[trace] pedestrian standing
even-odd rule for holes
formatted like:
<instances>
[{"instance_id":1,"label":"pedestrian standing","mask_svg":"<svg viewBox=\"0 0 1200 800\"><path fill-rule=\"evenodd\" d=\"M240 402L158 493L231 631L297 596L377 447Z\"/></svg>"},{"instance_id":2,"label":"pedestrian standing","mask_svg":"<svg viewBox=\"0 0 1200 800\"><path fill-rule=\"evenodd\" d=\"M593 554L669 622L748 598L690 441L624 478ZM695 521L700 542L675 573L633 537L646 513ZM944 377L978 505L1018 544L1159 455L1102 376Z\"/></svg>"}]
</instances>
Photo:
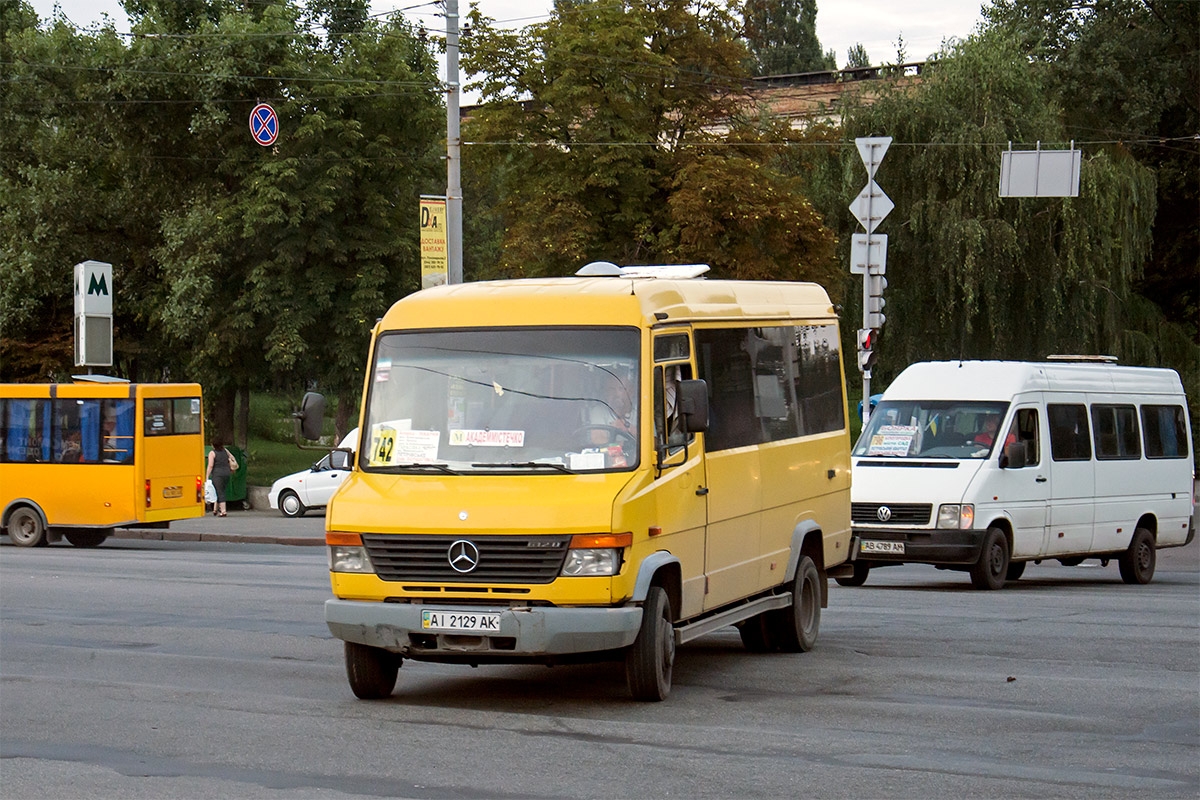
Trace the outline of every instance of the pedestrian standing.
<instances>
[{"instance_id":1,"label":"pedestrian standing","mask_svg":"<svg viewBox=\"0 0 1200 800\"><path fill-rule=\"evenodd\" d=\"M238 464L234 456L226 449L220 436L215 436L212 442L212 449L209 454L206 475L206 480L212 480L217 497L213 510L214 516L226 517L226 487L232 473L238 469Z\"/></svg>"}]
</instances>

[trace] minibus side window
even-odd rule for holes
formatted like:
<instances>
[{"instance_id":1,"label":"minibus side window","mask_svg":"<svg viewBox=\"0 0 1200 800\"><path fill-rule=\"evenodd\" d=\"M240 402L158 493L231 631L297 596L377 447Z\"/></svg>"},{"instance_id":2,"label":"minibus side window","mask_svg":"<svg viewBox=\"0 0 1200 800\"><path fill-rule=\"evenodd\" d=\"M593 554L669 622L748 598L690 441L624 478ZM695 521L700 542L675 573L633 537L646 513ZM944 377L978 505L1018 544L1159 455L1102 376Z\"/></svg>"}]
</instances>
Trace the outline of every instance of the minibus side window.
<instances>
[{"instance_id":1,"label":"minibus side window","mask_svg":"<svg viewBox=\"0 0 1200 800\"><path fill-rule=\"evenodd\" d=\"M1040 462L1038 410L1033 408L1022 408L1017 411L1009 431L1004 441L1005 446L1011 443L1023 443L1025 448L1025 457L1026 467L1036 467Z\"/></svg>"},{"instance_id":2,"label":"minibus side window","mask_svg":"<svg viewBox=\"0 0 1200 800\"><path fill-rule=\"evenodd\" d=\"M1141 452L1136 409L1132 406L1096 404L1092 406L1092 414L1097 460L1131 460L1140 459Z\"/></svg>"},{"instance_id":3,"label":"minibus side window","mask_svg":"<svg viewBox=\"0 0 1200 800\"><path fill-rule=\"evenodd\" d=\"M133 453L135 404L133 400L102 400L101 437L101 459L107 462L132 463Z\"/></svg>"},{"instance_id":4,"label":"minibus side window","mask_svg":"<svg viewBox=\"0 0 1200 800\"><path fill-rule=\"evenodd\" d=\"M1147 405L1141 407L1146 456L1151 459L1166 458L1185 458L1189 456L1189 448L1183 408L1179 406Z\"/></svg>"},{"instance_id":5,"label":"minibus side window","mask_svg":"<svg viewBox=\"0 0 1200 800\"><path fill-rule=\"evenodd\" d=\"M37 399L8 399L7 404L7 416L5 429L4 450L5 460L18 463L29 463L48 462L51 458L50 423L51 405L49 400Z\"/></svg>"},{"instance_id":6,"label":"minibus side window","mask_svg":"<svg viewBox=\"0 0 1200 800\"><path fill-rule=\"evenodd\" d=\"M1081 404L1049 404L1047 408L1050 431L1052 459L1056 461L1077 461L1090 460L1091 456L1090 438L1086 407Z\"/></svg>"},{"instance_id":7,"label":"minibus side window","mask_svg":"<svg viewBox=\"0 0 1200 800\"><path fill-rule=\"evenodd\" d=\"M654 376L654 427L655 447L660 450L665 446L669 449L679 448L694 441L694 434L683 435L682 415L677 403L679 381L691 379L691 364L681 363L655 367Z\"/></svg>"}]
</instances>

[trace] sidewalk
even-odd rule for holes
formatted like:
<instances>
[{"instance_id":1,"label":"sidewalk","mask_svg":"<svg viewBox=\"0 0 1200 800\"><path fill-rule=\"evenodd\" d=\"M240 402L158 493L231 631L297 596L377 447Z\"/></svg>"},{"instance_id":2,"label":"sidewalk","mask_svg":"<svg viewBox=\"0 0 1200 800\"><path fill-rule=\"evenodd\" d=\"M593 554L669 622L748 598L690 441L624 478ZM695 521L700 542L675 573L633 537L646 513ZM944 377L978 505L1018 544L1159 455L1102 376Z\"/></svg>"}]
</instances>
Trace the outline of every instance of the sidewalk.
<instances>
[{"instance_id":1,"label":"sidewalk","mask_svg":"<svg viewBox=\"0 0 1200 800\"><path fill-rule=\"evenodd\" d=\"M204 517L173 521L168 528L122 528L114 531L111 538L122 539L173 541L232 542L254 544L271 544L301 546L324 546L324 509L308 511L303 518L286 518L277 511L229 511L228 516L221 518L215 517L210 513Z\"/></svg>"}]
</instances>

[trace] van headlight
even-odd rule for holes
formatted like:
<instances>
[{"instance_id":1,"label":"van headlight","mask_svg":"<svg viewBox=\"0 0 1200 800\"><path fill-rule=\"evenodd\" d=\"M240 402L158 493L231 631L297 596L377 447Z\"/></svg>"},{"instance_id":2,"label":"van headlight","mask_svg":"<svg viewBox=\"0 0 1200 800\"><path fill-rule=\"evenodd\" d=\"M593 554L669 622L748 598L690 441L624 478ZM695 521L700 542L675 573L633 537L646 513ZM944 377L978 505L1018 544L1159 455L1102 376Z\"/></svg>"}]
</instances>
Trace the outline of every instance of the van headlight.
<instances>
[{"instance_id":1,"label":"van headlight","mask_svg":"<svg viewBox=\"0 0 1200 800\"><path fill-rule=\"evenodd\" d=\"M974 504L944 504L939 507L937 525L938 529L958 529L967 530L973 528L974 516Z\"/></svg>"},{"instance_id":2,"label":"van headlight","mask_svg":"<svg viewBox=\"0 0 1200 800\"><path fill-rule=\"evenodd\" d=\"M615 534L579 535L573 536L561 571L562 576L578 577L587 576L612 576L618 574L622 565L624 549L632 544L632 533L627 533Z\"/></svg>"},{"instance_id":3,"label":"van headlight","mask_svg":"<svg viewBox=\"0 0 1200 800\"><path fill-rule=\"evenodd\" d=\"M371 573L375 572L366 551L365 547L350 545L329 545L327 549L329 568L330 572L353 573Z\"/></svg>"}]
</instances>

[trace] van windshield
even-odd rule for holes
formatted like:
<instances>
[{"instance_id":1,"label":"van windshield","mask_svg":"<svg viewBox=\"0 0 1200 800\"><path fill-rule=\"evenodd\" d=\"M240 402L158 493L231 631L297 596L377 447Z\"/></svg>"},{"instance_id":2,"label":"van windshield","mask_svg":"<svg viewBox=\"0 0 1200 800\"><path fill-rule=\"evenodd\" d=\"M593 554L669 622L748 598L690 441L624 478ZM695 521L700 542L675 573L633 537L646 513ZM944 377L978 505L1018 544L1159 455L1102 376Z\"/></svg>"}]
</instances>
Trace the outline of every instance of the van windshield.
<instances>
[{"instance_id":1,"label":"van windshield","mask_svg":"<svg viewBox=\"0 0 1200 800\"><path fill-rule=\"evenodd\" d=\"M874 410L853 451L854 456L973 459L989 457L1009 403L1000 402L884 400Z\"/></svg>"},{"instance_id":2,"label":"van windshield","mask_svg":"<svg viewBox=\"0 0 1200 800\"><path fill-rule=\"evenodd\" d=\"M379 337L371 370L364 441L359 463L365 471L422 474L496 473L513 472L545 474L630 470L638 465L639 388L637 383L640 335L636 328L590 328L514 328L384 333Z\"/></svg>"}]
</instances>

